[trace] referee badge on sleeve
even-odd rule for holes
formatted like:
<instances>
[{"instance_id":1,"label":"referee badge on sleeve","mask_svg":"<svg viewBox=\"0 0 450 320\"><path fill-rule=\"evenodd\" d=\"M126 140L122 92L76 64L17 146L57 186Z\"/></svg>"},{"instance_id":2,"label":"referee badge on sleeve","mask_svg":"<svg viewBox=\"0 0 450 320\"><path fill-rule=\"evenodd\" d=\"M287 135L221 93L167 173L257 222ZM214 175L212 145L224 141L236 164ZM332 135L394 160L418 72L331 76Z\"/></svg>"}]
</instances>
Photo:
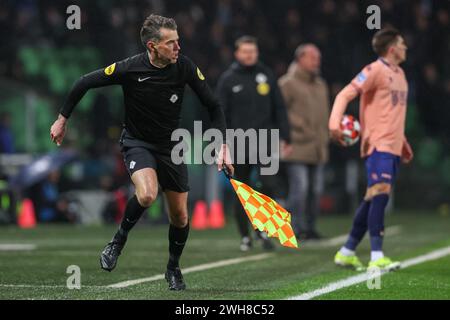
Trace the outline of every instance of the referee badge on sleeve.
<instances>
[{"instance_id":1,"label":"referee badge on sleeve","mask_svg":"<svg viewBox=\"0 0 450 320\"><path fill-rule=\"evenodd\" d=\"M111 64L110 66L106 67L104 71L107 76L109 76L114 72L116 65L116 63Z\"/></svg>"},{"instance_id":2,"label":"referee badge on sleeve","mask_svg":"<svg viewBox=\"0 0 450 320\"><path fill-rule=\"evenodd\" d=\"M204 75L203 75L198 67L197 68L197 74L200 80L205 80L205 79Z\"/></svg>"}]
</instances>

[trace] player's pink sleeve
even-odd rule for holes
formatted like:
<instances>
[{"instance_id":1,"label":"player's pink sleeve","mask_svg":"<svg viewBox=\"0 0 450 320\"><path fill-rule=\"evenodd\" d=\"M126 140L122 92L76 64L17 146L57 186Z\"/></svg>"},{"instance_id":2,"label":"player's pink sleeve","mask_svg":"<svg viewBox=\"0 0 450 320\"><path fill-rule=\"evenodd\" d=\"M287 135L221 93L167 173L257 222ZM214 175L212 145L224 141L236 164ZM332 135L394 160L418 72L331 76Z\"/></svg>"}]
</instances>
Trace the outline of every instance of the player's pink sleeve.
<instances>
[{"instance_id":1,"label":"player's pink sleeve","mask_svg":"<svg viewBox=\"0 0 450 320\"><path fill-rule=\"evenodd\" d=\"M371 90L374 86L376 82L377 75L379 68L374 64L370 64L365 67L357 76L351 81L351 85L361 94Z\"/></svg>"},{"instance_id":2,"label":"player's pink sleeve","mask_svg":"<svg viewBox=\"0 0 450 320\"><path fill-rule=\"evenodd\" d=\"M349 102L353 100L358 95L358 91L356 90L352 84L349 84L340 91L336 97L333 105L332 110L329 121L329 130L338 130L340 126L340 123Z\"/></svg>"}]
</instances>

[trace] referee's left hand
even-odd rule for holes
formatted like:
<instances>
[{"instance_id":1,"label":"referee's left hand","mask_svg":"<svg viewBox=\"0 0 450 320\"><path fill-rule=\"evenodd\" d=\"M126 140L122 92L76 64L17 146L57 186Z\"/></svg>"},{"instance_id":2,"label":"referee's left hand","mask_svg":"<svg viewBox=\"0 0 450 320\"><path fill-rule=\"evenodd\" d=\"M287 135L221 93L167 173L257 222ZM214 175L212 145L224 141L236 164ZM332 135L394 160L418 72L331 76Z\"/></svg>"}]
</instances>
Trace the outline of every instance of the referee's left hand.
<instances>
[{"instance_id":1,"label":"referee's left hand","mask_svg":"<svg viewBox=\"0 0 450 320\"><path fill-rule=\"evenodd\" d=\"M219 171L221 171L225 165L225 167L226 167L231 177L235 176L234 175L234 167L230 164L223 163L221 167L220 165Z\"/></svg>"},{"instance_id":2,"label":"referee's left hand","mask_svg":"<svg viewBox=\"0 0 450 320\"><path fill-rule=\"evenodd\" d=\"M226 144L222 144L221 148L219 152L218 159L217 158L218 171L222 171L223 167L225 166L232 177L234 174L234 168L231 161L231 158L228 147Z\"/></svg>"}]
</instances>

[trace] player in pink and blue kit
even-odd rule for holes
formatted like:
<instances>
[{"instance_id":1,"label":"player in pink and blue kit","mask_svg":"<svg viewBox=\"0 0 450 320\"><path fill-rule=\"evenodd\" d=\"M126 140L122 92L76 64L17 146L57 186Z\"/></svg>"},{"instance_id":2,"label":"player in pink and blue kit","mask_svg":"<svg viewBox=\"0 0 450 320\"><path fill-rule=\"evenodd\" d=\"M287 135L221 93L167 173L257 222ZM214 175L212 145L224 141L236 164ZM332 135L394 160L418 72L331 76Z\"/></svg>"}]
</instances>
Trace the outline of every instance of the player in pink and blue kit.
<instances>
[{"instance_id":1,"label":"player in pink and blue kit","mask_svg":"<svg viewBox=\"0 0 450 320\"><path fill-rule=\"evenodd\" d=\"M338 127L349 102L360 95L361 157L365 159L368 183L366 194L355 215L352 228L346 243L337 253L335 257L335 263L341 266L352 267L359 271L366 269L355 254L356 248L367 231L369 231L371 247L371 260L368 266L389 270L399 268L401 264L384 256L382 249L384 230L384 213L395 178L397 174L400 161L407 163L413 159L413 152L404 134L407 103L408 85L403 71L399 66L406 58L407 47L403 38L397 30L390 28L378 31L373 37L372 44L374 51L379 55L378 59L365 67L337 96L335 100L329 122L330 133L333 140L342 143L342 134Z\"/></svg>"}]
</instances>

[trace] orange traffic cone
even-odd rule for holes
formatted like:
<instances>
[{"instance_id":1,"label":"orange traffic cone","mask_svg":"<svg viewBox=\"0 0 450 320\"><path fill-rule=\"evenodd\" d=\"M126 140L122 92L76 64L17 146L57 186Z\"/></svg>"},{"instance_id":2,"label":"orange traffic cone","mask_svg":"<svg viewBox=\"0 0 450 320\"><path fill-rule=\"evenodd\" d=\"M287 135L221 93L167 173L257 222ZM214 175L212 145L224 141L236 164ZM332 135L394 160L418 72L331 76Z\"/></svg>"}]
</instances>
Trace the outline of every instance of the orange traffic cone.
<instances>
[{"instance_id":1,"label":"orange traffic cone","mask_svg":"<svg viewBox=\"0 0 450 320\"><path fill-rule=\"evenodd\" d=\"M215 229L222 228L225 226L225 219L223 205L221 201L217 200L216 200L211 203L209 214L209 225L210 227Z\"/></svg>"},{"instance_id":2,"label":"orange traffic cone","mask_svg":"<svg viewBox=\"0 0 450 320\"><path fill-rule=\"evenodd\" d=\"M32 201L29 199L24 199L20 210L18 220L17 220L19 227L24 228L32 228L36 226L36 220L34 208Z\"/></svg>"},{"instance_id":3,"label":"orange traffic cone","mask_svg":"<svg viewBox=\"0 0 450 320\"><path fill-rule=\"evenodd\" d=\"M207 205L205 201L202 200L198 200L200 201L197 201L194 207L194 210L192 218L192 227L193 229L202 230L207 228L208 227L207 214Z\"/></svg>"}]
</instances>

